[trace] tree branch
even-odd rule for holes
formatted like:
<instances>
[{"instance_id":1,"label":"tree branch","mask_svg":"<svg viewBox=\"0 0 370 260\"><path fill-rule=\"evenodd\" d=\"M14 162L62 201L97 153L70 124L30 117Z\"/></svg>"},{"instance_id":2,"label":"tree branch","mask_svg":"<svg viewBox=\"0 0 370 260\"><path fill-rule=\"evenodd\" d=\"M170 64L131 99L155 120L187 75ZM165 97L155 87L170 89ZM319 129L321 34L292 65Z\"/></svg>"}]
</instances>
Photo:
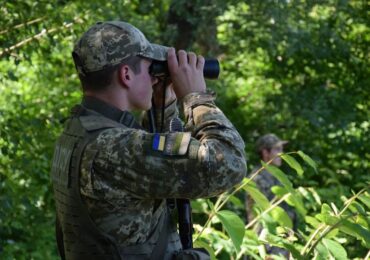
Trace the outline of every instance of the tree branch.
<instances>
[{"instance_id":1,"label":"tree branch","mask_svg":"<svg viewBox=\"0 0 370 260\"><path fill-rule=\"evenodd\" d=\"M39 18L23 23L16 25L9 29L7 29L0 31L0 35L8 32L9 30L14 29L18 29L27 25L30 25L36 23L45 19L47 17L45 16L40 18Z\"/></svg>"},{"instance_id":2,"label":"tree branch","mask_svg":"<svg viewBox=\"0 0 370 260\"><path fill-rule=\"evenodd\" d=\"M72 26L76 23L82 23L82 21L80 18L76 18L75 17L74 22L68 23L63 24L62 26L50 29L44 29L39 33L20 42L10 47L3 49L5 50L0 51L0 57L11 52L13 50L19 48L28 43L34 40L37 40L45 36L54 32L62 29L71 27Z\"/></svg>"}]
</instances>

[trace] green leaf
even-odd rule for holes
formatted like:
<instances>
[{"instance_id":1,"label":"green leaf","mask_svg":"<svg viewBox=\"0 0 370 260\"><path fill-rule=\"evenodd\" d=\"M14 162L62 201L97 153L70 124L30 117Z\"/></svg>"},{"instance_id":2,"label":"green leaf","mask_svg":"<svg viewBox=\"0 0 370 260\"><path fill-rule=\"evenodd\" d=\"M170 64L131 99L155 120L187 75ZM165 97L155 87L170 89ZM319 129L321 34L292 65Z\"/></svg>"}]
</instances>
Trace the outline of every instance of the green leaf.
<instances>
[{"instance_id":1,"label":"green leaf","mask_svg":"<svg viewBox=\"0 0 370 260\"><path fill-rule=\"evenodd\" d=\"M324 203L321 208L321 213L315 215L316 218L322 222L323 222L328 225L333 225L337 224L340 220L340 218L333 215L333 212L329 205Z\"/></svg>"},{"instance_id":2,"label":"green leaf","mask_svg":"<svg viewBox=\"0 0 370 260\"><path fill-rule=\"evenodd\" d=\"M339 233L340 232L338 228L336 228L332 230L328 233L327 233L325 237L328 239L332 238L337 237L337 236Z\"/></svg>"},{"instance_id":3,"label":"green leaf","mask_svg":"<svg viewBox=\"0 0 370 260\"><path fill-rule=\"evenodd\" d=\"M334 225L338 223L339 219L338 217L335 217L328 214L324 214L320 213L322 214L317 214L315 217L319 220L326 224L327 225L333 226Z\"/></svg>"},{"instance_id":4,"label":"green leaf","mask_svg":"<svg viewBox=\"0 0 370 260\"><path fill-rule=\"evenodd\" d=\"M303 260L304 259L300 253L298 249L300 247L296 244L294 245L286 240L279 236L274 235L270 233L267 233L265 238L270 245L273 245L278 247L281 248L287 249L292 254L294 258L299 260L301 259ZM275 255L273 259L286 259L284 258L277 258Z\"/></svg>"},{"instance_id":5,"label":"green leaf","mask_svg":"<svg viewBox=\"0 0 370 260\"><path fill-rule=\"evenodd\" d=\"M216 213L217 216L220 220L223 226L229 235L235 247L238 252L240 251L240 247L242 243L244 235L245 230L244 223L240 218L238 215L233 212L227 210L223 210Z\"/></svg>"},{"instance_id":6,"label":"green leaf","mask_svg":"<svg viewBox=\"0 0 370 260\"><path fill-rule=\"evenodd\" d=\"M350 211L354 213L358 213L364 216L367 216L367 214L365 210L361 204L355 201L352 201L351 205L349 207Z\"/></svg>"},{"instance_id":7,"label":"green leaf","mask_svg":"<svg viewBox=\"0 0 370 260\"><path fill-rule=\"evenodd\" d=\"M272 209L270 213L272 216L281 226L291 228L293 227L293 225L292 221L287 213L280 207L276 207Z\"/></svg>"},{"instance_id":8,"label":"green leaf","mask_svg":"<svg viewBox=\"0 0 370 260\"><path fill-rule=\"evenodd\" d=\"M314 188L309 188L309 190L311 193L313 197L317 204L322 205L321 199L319 195Z\"/></svg>"},{"instance_id":9,"label":"green leaf","mask_svg":"<svg viewBox=\"0 0 370 260\"><path fill-rule=\"evenodd\" d=\"M330 214L332 213L332 209L331 208L328 204L324 203L321 208L321 213L324 214Z\"/></svg>"},{"instance_id":10,"label":"green leaf","mask_svg":"<svg viewBox=\"0 0 370 260\"><path fill-rule=\"evenodd\" d=\"M285 187L279 186L273 186L271 189L272 192L279 198L280 198L289 193L289 192ZM286 201L288 205L294 206L295 204L295 199L291 197L293 196L289 196L285 198L285 202Z\"/></svg>"},{"instance_id":11,"label":"green leaf","mask_svg":"<svg viewBox=\"0 0 370 260\"><path fill-rule=\"evenodd\" d=\"M287 243L283 242L284 247L291 253L295 260L296 259L301 260L301 259L303 260L304 259L300 253L295 247L294 245Z\"/></svg>"},{"instance_id":12,"label":"green leaf","mask_svg":"<svg viewBox=\"0 0 370 260\"><path fill-rule=\"evenodd\" d=\"M364 228L360 225L349 221L347 220L343 220L341 224L342 224L339 228L341 229L340 230L348 234L356 237L363 240L368 248L369 246L370 248L370 231Z\"/></svg>"},{"instance_id":13,"label":"green leaf","mask_svg":"<svg viewBox=\"0 0 370 260\"><path fill-rule=\"evenodd\" d=\"M346 251L341 244L333 240L328 239L324 238L323 241L324 246L326 247L336 260L346 260L347 258L347 253Z\"/></svg>"},{"instance_id":14,"label":"green leaf","mask_svg":"<svg viewBox=\"0 0 370 260\"><path fill-rule=\"evenodd\" d=\"M369 210L370 208L370 199L369 195L363 194L357 198L362 202L362 203L366 205Z\"/></svg>"},{"instance_id":15,"label":"green leaf","mask_svg":"<svg viewBox=\"0 0 370 260\"><path fill-rule=\"evenodd\" d=\"M288 178L285 173L275 166L266 164L267 163L262 163L263 165L269 173L273 175L276 179L278 179L280 183L290 191L291 191L293 186L289 179Z\"/></svg>"},{"instance_id":16,"label":"green leaf","mask_svg":"<svg viewBox=\"0 0 370 260\"><path fill-rule=\"evenodd\" d=\"M318 228L321 223L322 222L320 222L315 218L310 216L306 216L305 219L306 222L316 229Z\"/></svg>"},{"instance_id":17,"label":"green leaf","mask_svg":"<svg viewBox=\"0 0 370 260\"><path fill-rule=\"evenodd\" d=\"M322 243L321 241L320 243L318 243L315 249L315 250L317 253L318 254L316 259L320 259L321 260L321 259L326 260L330 258L328 258L329 256L329 251Z\"/></svg>"},{"instance_id":18,"label":"green leaf","mask_svg":"<svg viewBox=\"0 0 370 260\"><path fill-rule=\"evenodd\" d=\"M303 217L304 216L306 215L306 211L304 207L303 208L303 203L300 196L298 194L293 188L292 184L283 171L276 167L271 165L267 165L266 163L262 162L262 164L266 169L266 170L274 176L284 187L286 189L291 193L290 200L294 205L293 205Z\"/></svg>"},{"instance_id":19,"label":"green leaf","mask_svg":"<svg viewBox=\"0 0 370 260\"><path fill-rule=\"evenodd\" d=\"M317 165L315 161L310 157L308 155L301 151L298 151L298 155L300 155L303 160L314 169L317 174Z\"/></svg>"},{"instance_id":20,"label":"green leaf","mask_svg":"<svg viewBox=\"0 0 370 260\"><path fill-rule=\"evenodd\" d=\"M301 166L292 156L286 154L282 154L284 155L281 155L281 158L288 163L291 168L295 169L298 175L301 176L302 176L304 171L303 170Z\"/></svg>"},{"instance_id":21,"label":"green leaf","mask_svg":"<svg viewBox=\"0 0 370 260\"><path fill-rule=\"evenodd\" d=\"M214 205L212 201L208 199L206 201L212 213L213 211L214 213Z\"/></svg>"},{"instance_id":22,"label":"green leaf","mask_svg":"<svg viewBox=\"0 0 370 260\"><path fill-rule=\"evenodd\" d=\"M192 200L191 203L192 212L195 213L200 213L207 212L207 205L204 199L198 199L196 200Z\"/></svg>"},{"instance_id":23,"label":"green leaf","mask_svg":"<svg viewBox=\"0 0 370 260\"><path fill-rule=\"evenodd\" d=\"M262 210L265 210L271 206L270 202L269 201L264 194L261 193L256 186L256 184L252 181L251 181L244 186L243 189L248 192L251 197L259 207L261 207Z\"/></svg>"},{"instance_id":24,"label":"green leaf","mask_svg":"<svg viewBox=\"0 0 370 260\"><path fill-rule=\"evenodd\" d=\"M237 207L239 208L243 208L244 206L244 205L241 200L237 197L233 195L234 196L230 196L229 201Z\"/></svg>"},{"instance_id":25,"label":"green leaf","mask_svg":"<svg viewBox=\"0 0 370 260\"><path fill-rule=\"evenodd\" d=\"M256 232L252 230L245 230L245 237L249 239L250 240L256 241L257 243L258 244L259 244L258 240L258 236Z\"/></svg>"},{"instance_id":26,"label":"green leaf","mask_svg":"<svg viewBox=\"0 0 370 260\"><path fill-rule=\"evenodd\" d=\"M283 187L281 186L273 186L271 189L272 192L279 197L283 197L285 194L289 193L289 191Z\"/></svg>"},{"instance_id":27,"label":"green leaf","mask_svg":"<svg viewBox=\"0 0 370 260\"><path fill-rule=\"evenodd\" d=\"M194 248L205 248L210 255L211 260L215 260L217 259L213 248L209 245L210 244L206 242L199 239L194 242Z\"/></svg>"}]
</instances>

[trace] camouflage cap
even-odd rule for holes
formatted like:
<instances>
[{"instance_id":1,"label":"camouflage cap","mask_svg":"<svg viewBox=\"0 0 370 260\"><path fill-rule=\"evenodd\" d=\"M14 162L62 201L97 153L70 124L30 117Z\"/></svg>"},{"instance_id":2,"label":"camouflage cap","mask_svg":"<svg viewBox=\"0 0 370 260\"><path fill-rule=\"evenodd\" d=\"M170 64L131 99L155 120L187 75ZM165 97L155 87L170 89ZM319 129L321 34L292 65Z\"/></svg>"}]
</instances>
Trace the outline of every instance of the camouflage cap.
<instances>
[{"instance_id":1,"label":"camouflage cap","mask_svg":"<svg viewBox=\"0 0 370 260\"><path fill-rule=\"evenodd\" d=\"M272 148L280 145L284 145L288 143L288 141L284 140L282 140L279 138L274 134L267 134L263 136L262 136L257 140L256 145L256 149L258 153L264 149L268 149L268 150L272 149Z\"/></svg>"},{"instance_id":2,"label":"camouflage cap","mask_svg":"<svg viewBox=\"0 0 370 260\"><path fill-rule=\"evenodd\" d=\"M163 61L167 59L167 53L168 47L150 43L139 29L128 23L120 21L108 21L106 22L99 22L94 25L86 32L82 36L75 45L72 54L78 72L83 74L96 71L119 64L125 59L132 56L140 56L151 59Z\"/></svg>"}]
</instances>

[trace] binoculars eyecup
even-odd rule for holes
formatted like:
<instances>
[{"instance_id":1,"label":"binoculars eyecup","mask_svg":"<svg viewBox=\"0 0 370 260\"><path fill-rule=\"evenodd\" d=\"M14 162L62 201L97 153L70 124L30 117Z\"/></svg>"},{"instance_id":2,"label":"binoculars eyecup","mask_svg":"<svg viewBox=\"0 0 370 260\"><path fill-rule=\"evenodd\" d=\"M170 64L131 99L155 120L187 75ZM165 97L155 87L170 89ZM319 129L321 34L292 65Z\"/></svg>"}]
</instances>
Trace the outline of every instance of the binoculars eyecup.
<instances>
[{"instance_id":1,"label":"binoculars eyecup","mask_svg":"<svg viewBox=\"0 0 370 260\"><path fill-rule=\"evenodd\" d=\"M206 58L205 61L203 72L204 77L208 79L217 79L219 75L220 71L220 67L219 62L217 59L213 58ZM159 61L153 60L153 61L149 69L149 73L153 76L158 77L169 75L167 61Z\"/></svg>"}]
</instances>

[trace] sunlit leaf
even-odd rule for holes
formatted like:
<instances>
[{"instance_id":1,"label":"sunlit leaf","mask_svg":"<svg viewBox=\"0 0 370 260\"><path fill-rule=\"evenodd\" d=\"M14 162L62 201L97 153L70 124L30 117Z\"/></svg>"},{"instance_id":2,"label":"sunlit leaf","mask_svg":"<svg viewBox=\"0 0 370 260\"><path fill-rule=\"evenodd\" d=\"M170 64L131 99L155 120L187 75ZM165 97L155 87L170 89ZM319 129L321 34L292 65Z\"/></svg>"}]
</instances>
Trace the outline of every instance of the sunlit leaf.
<instances>
[{"instance_id":1,"label":"sunlit leaf","mask_svg":"<svg viewBox=\"0 0 370 260\"><path fill-rule=\"evenodd\" d=\"M237 251L240 251L240 247L242 243L244 235L244 224L240 217L233 212L225 210L224 210L217 212L217 216L220 220L225 229L229 235Z\"/></svg>"},{"instance_id":2,"label":"sunlit leaf","mask_svg":"<svg viewBox=\"0 0 370 260\"><path fill-rule=\"evenodd\" d=\"M281 158L288 163L291 168L295 169L298 175L301 176L302 176L304 171L303 170L300 164L291 156L287 154L283 154L282 156L281 154Z\"/></svg>"},{"instance_id":3,"label":"sunlit leaf","mask_svg":"<svg viewBox=\"0 0 370 260\"><path fill-rule=\"evenodd\" d=\"M288 190L281 186L273 186L271 189L272 192L279 197L281 197L288 193L289 193Z\"/></svg>"},{"instance_id":4,"label":"sunlit leaf","mask_svg":"<svg viewBox=\"0 0 370 260\"><path fill-rule=\"evenodd\" d=\"M366 205L369 210L370 208L370 197L369 195L365 193L365 194L360 195L358 198L362 203Z\"/></svg>"},{"instance_id":5,"label":"sunlit leaf","mask_svg":"<svg viewBox=\"0 0 370 260\"><path fill-rule=\"evenodd\" d=\"M319 222L316 218L309 216L305 216L305 221L313 227L317 229L321 223L322 222Z\"/></svg>"},{"instance_id":6,"label":"sunlit leaf","mask_svg":"<svg viewBox=\"0 0 370 260\"><path fill-rule=\"evenodd\" d=\"M332 229L329 233L327 233L325 237L328 239L329 239L337 237L340 232L341 231L337 228L334 228L336 229Z\"/></svg>"},{"instance_id":7,"label":"sunlit leaf","mask_svg":"<svg viewBox=\"0 0 370 260\"><path fill-rule=\"evenodd\" d=\"M329 214L329 216L332 212L332 209L331 208L328 204L324 203L321 208L321 213L324 214Z\"/></svg>"},{"instance_id":8,"label":"sunlit leaf","mask_svg":"<svg viewBox=\"0 0 370 260\"><path fill-rule=\"evenodd\" d=\"M275 178L279 180L279 181L284 187L288 187L290 192L290 189L291 191L293 185L292 184L288 178L285 173L275 166L271 165L268 165L264 163L263 164L269 173L271 173Z\"/></svg>"},{"instance_id":9,"label":"sunlit leaf","mask_svg":"<svg viewBox=\"0 0 370 260\"><path fill-rule=\"evenodd\" d=\"M316 214L318 215L314 216L322 222L328 225L334 225L338 223L340 219L337 217L333 216L329 214L325 214L321 213L320 214Z\"/></svg>"},{"instance_id":10,"label":"sunlit leaf","mask_svg":"<svg viewBox=\"0 0 370 260\"><path fill-rule=\"evenodd\" d=\"M315 249L315 250L317 254L317 258L314 258L320 260L325 260L329 259L329 254L330 254L328 249L322 244L322 242L318 243Z\"/></svg>"},{"instance_id":11,"label":"sunlit leaf","mask_svg":"<svg viewBox=\"0 0 370 260\"><path fill-rule=\"evenodd\" d=\"M316 173L317 171L317 165L315 161L310 157L308 155L301 151L296 152L300 155L303 160L315 170Z\"/></svg>"},{"instance_id":12,"label":"sunlit leaf","mask_svg":"<svg viewBox=\"0 0 370 260\"><path fill-rule=\"evenodd\" d=\"M293 227L293 225L292 221L287 213L280 207L276 207L272 209L270 213L271 213L272 216L281 226L291 228Z\"/></svg>"},{"instance_id":13,"label":"sunlit leaf","mask_svg":"<svg viewBox=\"0 0 370 260\"><path fill-rule=\"evenodd\" d=\"M274 166L265 164L266 163L262 163L269 173L271 173L284 187L286 189L292 194L290 197L291 200L294 204L294 206L302 216L306 215L306 210L303 206L303 203L298 193L293 189L292 184L283 171L282 171L278 168Z\"/></svg>"},{"instance_id":14,"label":"sunlit leaf","mask_svg":"<svg viewBox=\"0 0 370 260\"><path fill-rule=\"evenodd\" d=\"M248 193L251 197L261 209L265 210L270 207L270 203L269 201L264 194L261 193L257 188L254 182L250 182L242 188L244 189L244 190L248 192Z\"/></svg>"},{"instance_id":15,"label":"sunlit leaf","mask_svg":"<svg viewBox=\"0 0 370 260\"><path fill-rule=\"evenodd\" d=\"M213 249L209 244L209 243L206 242L200 239L199 239L194 242L194 248L203 248L207 250L207 251L210 255L211 260L215 260L217 259L215 253Z\"/></svg>"},{"instance_id":16,"label":"sunlit leaf","mask_svg":"<svg viewBox=\"0 0 370 260\"><path fill-rule=\"evenodd\" d=\"M365 210L361 204L356 201L352 201L350 206L349 207L350 211L354 213L358 213L364 216L367 216L367 214Z\"/></svg>"},{"instance_id":17,"label":"sunlit leaf","mask_svg":"<svg viewBox=\"0 0 370 260\"><path fill-rule=\"evenodd\" d=\"M343 246L337 242L336 241L324 238L322 242L323 242L323 244L329 251L333 257L337 260L346 260L347 258L347 253Z\"/></svg>"},{"instance_id":18,"label":"sunlit leaf","mask_svg":"<svg viewBox=\"0 0 370 260\"><path fill-rule=\"evenodd\" d=\"M195 213L205 212L204 211L204 210L207 206L206 202L203 200L197 199L199 200L192 200L191 203L192 212Z\"/></svg>"}]
</instances>

